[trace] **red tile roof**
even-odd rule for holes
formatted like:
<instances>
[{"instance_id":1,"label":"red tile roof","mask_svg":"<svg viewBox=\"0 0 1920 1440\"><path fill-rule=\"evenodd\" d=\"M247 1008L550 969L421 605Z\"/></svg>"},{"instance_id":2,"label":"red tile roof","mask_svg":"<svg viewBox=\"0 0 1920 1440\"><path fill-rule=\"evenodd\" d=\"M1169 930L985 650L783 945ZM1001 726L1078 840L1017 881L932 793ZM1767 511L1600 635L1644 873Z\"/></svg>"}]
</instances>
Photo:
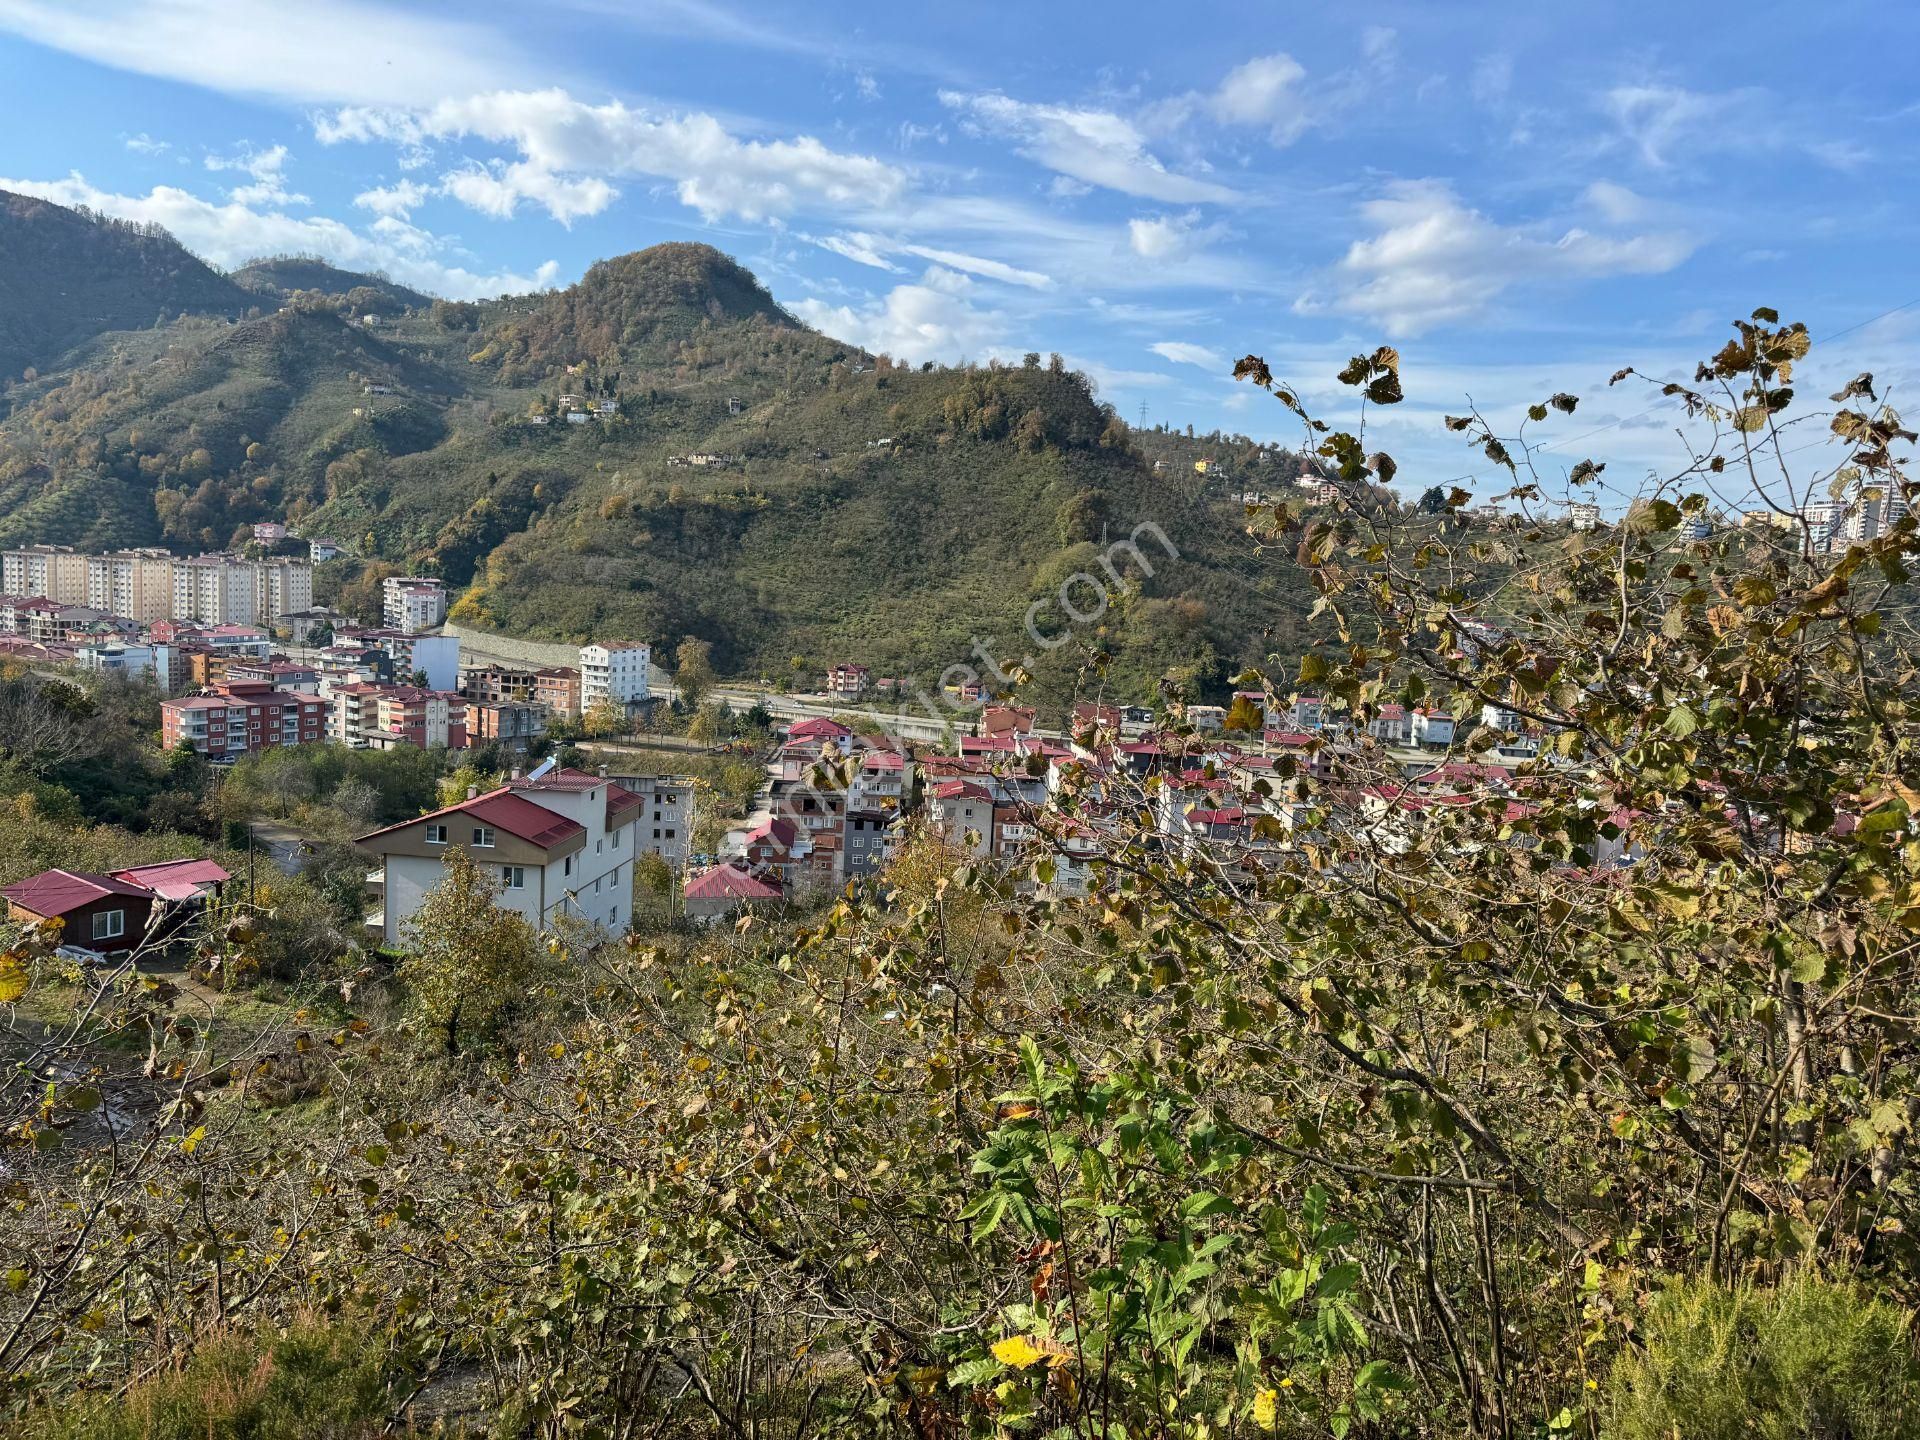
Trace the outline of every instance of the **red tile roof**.
<instances>
[{"instance_id":1,"label":"red tile roof","mask_svg":"<svg viewBox=\"0 0 1920 1440\"><path fill-rule=\"evenodd\" d=\"M956 779L947 781L936 787L934 794L937 799L967 798L990 802L991 796L984 787L965 781Z\"/></svg>"},{"instance_id":2,"label":"red tile roof","mask_svg":"<svg viewBox=\"0 0 1920 1440\"><path fill-rule=\"evenodd\" d=\"M779 899L784 894L779 887L757 878L733 864L714 867L687 881L682 889L686 899Z\"/></svg>"},{"instance_id":3,"label":"red tile roof","mask_svg":"<svg viewBox=\"0 0 1920 1440\"><path fill-rule=\"evenodd\" d=\"M769 816L750 829L745 836L745 843L751 844L761 840L771 840L782 850L791 849L797 837L797 828L792 820L782 817Z\"/></svg>"},{"instance_id":4,"label":"red tile roof","mask_svg":"<svg viewBox=\"0 0 1920 1440\"><path fill-rule=\"evenodd\" d=\"M107 875L52 869L0 889L8 901L35 915L49 918L62 916L111 895L150 900L151 893L143 887Z\"/></svg>"},{"instance_id":5,"label":"red tile roof","mask_svg":"<svg viewBox=\"0 0 1920 1440\"><path fill-rule=\"evenodd\" d=\"M577 835L585 835L584 827L577 822L502 788L357 837L356 843L364 843L427 821L454 815L465 815L544 849L551 848Z\"/></svg>"},{"instance_id":6,"label":"red tile roof","mask_svg":"<svg viewBox=\"0 0 1920 1440\"><path fill-rule=\"evenodd\" d=\"M223 883L232 878L230 872L210 860L183 858L119 870L112 873L114 878L149 890L164 899L173 900L185 899L202 893L203 887Z\"/></svg>"},{"instance_id":7,"label":"red tile roof","mask_svg":"<svg viewBox=\"0 0 1920 1440\"><path fill-rule=\"evenodd\" d=\"M848 728L830 719L818 717L798 722L789 727L787 733L787 739L818 738L840 738L853 734Z\"/></svg>"}]
</instances>

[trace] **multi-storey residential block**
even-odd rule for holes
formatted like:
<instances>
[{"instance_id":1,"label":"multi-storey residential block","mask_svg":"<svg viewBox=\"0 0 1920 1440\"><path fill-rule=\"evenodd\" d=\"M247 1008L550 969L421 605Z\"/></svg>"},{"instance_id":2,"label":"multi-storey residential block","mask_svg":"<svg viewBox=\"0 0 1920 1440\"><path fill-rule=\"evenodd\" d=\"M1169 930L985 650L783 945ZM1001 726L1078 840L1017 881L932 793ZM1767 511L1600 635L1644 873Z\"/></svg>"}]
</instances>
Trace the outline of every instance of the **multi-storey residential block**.
<instances>
[{"instance_id":1,"label":"multi-storey residential block","mask_svg":"<svg viewBox=\"0 0 1920 1440\"><path fill-rule=\"evenodd\" d=\"M590 710L604 700L625 711L649 698L650 646L635 643L608 645L594 644L583 647L580 652L580 704L583 711Z\"/></svg>"},{"instance_id":2,"label":"multi-storey residential block","mask_svg":"<svg viewBox=\"0 0 1920 1440\"><path fill-rule=\"evenodd\" d=\"M467 748L466 701L456 694L403 685L393 686L365 683L352 683L331 687L329 730L330 738L351 748L380 750L442 746L456 750Z\"/></svg>"},{"instance_id":3,"label":"multi-storey residential block","mask_svg":"<svg viewBox=\"0 0 1920 1440\"><path fill-rule=\"evenodd\" d=\"M211 760L230 760L274 746L319 742L326 738L326 704L314 696L276 690L265 683L227 682L201 693L161 702L163 747L171 750L185 745Z\"/></svg>"},{"instance_id":4,"label":"multi-storey residential block","mask_svg":"<svg viewBox=\"0 0 1920 1440\"><path fill-rule=\"evenodd\" d=\"M531 698L536 703L544 705L555 718L578 718L582 712L582 679L579 671L575 667L544 667L533 672Z\"/></svg>"},{"instance_id":5,"label":"multi-storey residential block","mask_svg":"<svg viewBox=\"0 0 1920 1440\"><path fill-rule=\"evenodd\" d=\"M387 578L383 584L383 622L387 627L409 634L434 628L445 622L447 611L447 595L444 581L433 577L397 576Z\"/></svg>"},{"instance_id":6,"label":"multi-storey residential block","mask_svg":"<svg viewBox=\"0 0 1920 1440\"><path fill-rule=\"evenodd\" d=\"M695 784L686 776L614 776L623 788L639 797L641 804L634 830L637 853L657 853L677 871L685 867L689 852L695 812Z\"/></svg>"},{"instance_id":7,"label":"multi-storey residential block","mask_svg":"<svg viewBox=\"0 0 1920 1440\"><path fill-rule=\"evenodd\" d=\"M86 557L87 605L128 617L146 626L173 616L173 556L163 549L147 548Z\"/></svg>"},{"instance_id":8,"label":"multi-storey residential block","mask_svg":"<svg viewBox=\"0 0 1920 1440\"><path fill-rule=\"evenodd\" d=\"M547 726L546 709L529 701L487 701L468 699L466 707L470 737L476 741L489 741L521 750L545 735Z\"/></svg>"},{"instance_id":9,"label":"multi-storey residential block","mask_svg":"<svg viewBox=\"0 0 1920 1440\"><path fill-rule=\"evenodd\" d=\"M84 604L88 602L86 556L67 546L37 545L0 552L0 592L21 597L38 597L66 604Z\"/></svg>"},{"instance_id":10,"label":"multi-storey residential block","mask_svg":"<svg viewBox=\"0 0 1920 1440\"><path fill-rule=\"evenodd\" d=\"M464 849L495 888L494 903L524 915L531 924L546 930L563 914L616 934L631 926L635 825L643 807L639 798L611 779L571 769L511 781L498 789L360 837L356 844L381 860L381 911L375 919L384 943L398 943L429 892L445 878L447 854Z\"/></svg>"}]
</instances>

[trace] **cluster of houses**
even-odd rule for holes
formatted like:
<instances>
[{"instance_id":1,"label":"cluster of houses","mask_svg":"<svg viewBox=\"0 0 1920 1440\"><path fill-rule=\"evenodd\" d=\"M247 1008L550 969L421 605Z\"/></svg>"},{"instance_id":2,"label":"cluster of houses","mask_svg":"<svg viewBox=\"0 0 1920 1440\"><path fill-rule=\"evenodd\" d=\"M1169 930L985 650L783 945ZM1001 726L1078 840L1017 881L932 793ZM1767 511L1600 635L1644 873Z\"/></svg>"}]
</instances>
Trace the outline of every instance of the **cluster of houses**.
<instances>
[{"instance_id":1,"label":"cluster of houses","mask_svg":"<svg viewBox=\"0 0 1920 1440\"><path fill-rule=\"evenodd\" d=\"M162 743L168 750L184 746L218 763L276 746L331 741L356 749L462 748L494 741L521 752L546 735L554 718L574 719L605 705L626 716L650 702L650 647L644 644L591 644L580 649L580 666L524 669L484 663L463 667L458 637L387 629L339 627L309 661L276 655L262 631L194 639L225 641L218 649L193 643L165 653L170 678L181 655L192 691L162 701Z\"/></svg>"},{"instance_id":2,"label":"cluster of houses","mask_svg":"<svg viewBox=\"0 0 1920 1440\"><path fill-rule=\"evenodd\" d=\"M745 457L741 455L731 455L706 452L694 452L684 455L669 455L666 463L670 468L685 467L707 468L718 467L736 467L745 464Z\"/></svg>"},{"instance_id":3,"label":"cluster of houses","mask_svg":"<svg viewBox=\"0 0 1920 1440\"><path fill-rule=\"evenodd\" d=\"M618 401L612 398L591 400L579 394L561 394L554 403L551 415L543 410L536 410L528 416L529 422L536 425L549 425L557 415L563 423L584 424L616 418L619 413Z\"/></svg>"},{"instance_id":4,"label":"cluster of houses","mask_svg":"<svg viewBox=\"0 0 1920 1440\"><path fill-rule=\"evenodd\" d=\"M989 704L950 755L859 734L828 718L793 724L768 762L767 779L753 818L726 838L717 864L688 878L683 891L688 916L706 920L748 905L832 890L883 868L912 826L977 860L1020 867L1043 845L1054 859L1052 892L1082 890L1110 820L1151 793L1155 826L1170 847L1257 848L1285 819L1280 776L1302 768L1322 774L1332 756L1365 746L1393 781L1385 791L1355 797L1363 808L1510 786L1513 766L1539 755L1539 737L1522 717L1500 705L1485 706L1479 720L1502 734L1482 761L1469 765L1450 760L1460 723L1446 708L1386 705L1359 728L1311 694L1283 702L1261 691L1236 693L1231 706L1186 705L1178 729L1155 729L1150 710L1086 702L1074 708L1070 736L1037 733L1032 708ZM1071 825L1039 824L1070 774L1113 799L1110 810L1081 802Z\"/></svg>"}]
</instances>

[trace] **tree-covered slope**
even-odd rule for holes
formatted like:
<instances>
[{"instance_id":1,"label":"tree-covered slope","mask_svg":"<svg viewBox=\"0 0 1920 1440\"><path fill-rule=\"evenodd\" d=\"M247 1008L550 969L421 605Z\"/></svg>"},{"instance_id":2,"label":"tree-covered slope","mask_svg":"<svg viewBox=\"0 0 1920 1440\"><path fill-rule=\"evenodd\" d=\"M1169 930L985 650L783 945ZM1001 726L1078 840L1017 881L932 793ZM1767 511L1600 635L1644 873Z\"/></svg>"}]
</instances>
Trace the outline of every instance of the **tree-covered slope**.
<instances>
[{"instance_id":1,"label":"tree-covered slope","mask_svg":"<svg viewBox=\"0 0 1920 1440\"><path fill-rule=\"evenodd\" d=\"M1281 616L1279 648L1306 598L1250 590L1237 485L1193 470L1195 456L1250 451L1160 432L1135 437L1077 375L1036 355L1017 366L908 369L798 326L743 267L707 246L674 243L599 263L568 290L491 302L386 307L376 328L352 320L359 279L297 261L266 262L242 276L268 311L235 322L193 318L94 339L71 368L16 387L0 435L0 542L228 544L241 526L272 517L353 541L368 560L441 574L460 592L460 618L543 639L625 634L667 646L690 634L711 641L723 670L756 676L850 660L927 682L982 643L996 659L1062 674L1087 646L1048 647L1025 632L1030 606L1046 641L1067 624L1059 587L1082 570L1102 582L1075 581L1076 637L1113 651L1127 689L1142 694L1166 668L1197 663L1216 672L1267 652L1258 628ZM1107 546L1142 527L1147 569L1124 554L1106 571ZM566 412L590 404L606 412L578 424Z\"/></svg>"},{"instance_id":2,"label":"tree-covered slope","mask_svg":"<svg viewBox=\"0 0 1920 1440\"><path fill-rule=\"evenodd\" d=\"M188 252L163 231L66 208L32 197L0 191L0 387L21 377L26 369L46 366L72 348L104 332L146 327L182 313L238 315L250 302L238 287Z\"/></svg>"}]
</instances>

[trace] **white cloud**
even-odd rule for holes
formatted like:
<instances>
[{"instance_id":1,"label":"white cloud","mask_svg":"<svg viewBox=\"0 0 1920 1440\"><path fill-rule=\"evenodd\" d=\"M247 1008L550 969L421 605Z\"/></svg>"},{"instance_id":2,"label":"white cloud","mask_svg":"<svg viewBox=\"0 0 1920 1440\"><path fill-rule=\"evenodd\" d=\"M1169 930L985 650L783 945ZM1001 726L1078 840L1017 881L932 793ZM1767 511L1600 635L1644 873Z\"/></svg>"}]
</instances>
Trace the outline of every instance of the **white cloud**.
<instances>
[{"instance_id":1,"label":"white cloud","mask_svg":"<svg viewBox=\"0 0 1920 1440\"><path fill-rule=\"evenodd\" d=\"M1006 283L1038 290L1051 290L1056 282L1049 275L1036 271L1024 269L995 260L946 249L916 244L907 244L899 247L903 253L929 260L958 271Z\"/></svg>"},{"instance_id":2,"label":"white cloud","mask_svg":"<svg viewBox=\"0 0 1920 1440\"><path fill-rule=\"evenodd\" d=\"M1150 260L1163 260L1180 258L1188 252L1199 215L1199 211L1189 211L1182 215L1130 219L1128 223L1129 245L1135 254Z\"/></svg>"},{"instance_id":3,"label":"white cloud","mask_svg":"<svg viewBox=\"0 0 1920 1440\"><path fill-rule=\"evenodd\" d=\"M1146 148L1144 134L1132 122L1110 111L1018 101L999 93L940 92L940 100L979 131L1012 140L1017 153L1072 180L1166 203L1226 202L1237 198L1234 191L1215 182L1171 171Z\"/></svg>"},{"instance_id":4,"label":"white cloud","mask_svg":"<svg viewBox=\"0 0 1920 1440\"><path fill-rule=\"evenodd\" d=\"M400 281L434 293L459 298L482 298L507 293L520 293L553 285L559 276L557 263L549 259L530 274L476 272L442 258L449 248L445 240L386 216L375 224L375 235L366 235L335 219L259 210L239 202L214 203L173 186L157 186L145 196L122 195L100 190L76 173L58 182L0 178L0 188L33 195L67 206L81 205L122 219L163 225L186 247L216 265L231 268L260 255L289 252L318 254L347 270L383 270Z\"/></svg>"},{"instance_id":5,"label":"white cloud","mask_svg":"<svg viewBox=\"0 0 1920 1440\"><path fill-rule=\"evenodd\" d=\"M1377 233L1353 243L1335 269L1336 292L1330 301L1304 296L1298 308L1309 310L1326 306L1380 323L1391 336L1409 335L1483 314L1508 288L1531 281L1592 279L1612 275L1665 273L1682 263L1695 247L1688 237L1673 232L1610 237L1571 227L1556 237L1529 228L1502 226L1463 204L1444 181L1399 182L1361 207L1361 215Z\"/></svg>"},{"instance_id":6,"label":"white cloud","mask_svg":"<svg viewBox=\"0 0 1920 1440\"><path fill-rule=\"evenodd\" d=\"M1224 124L1268 127L1275 144L1288 144L1306 128L1311 114L1301 86L1307 72L1288 54L1277 53L1252 59L1230 71L1205 103L1208 113Z\"/></svg>"},{"instance_id":7,"label":"white cloud","mask_svg":"<svg viewBox=\"0 0 1920 1440\"><path fill-rule=\"evenodd\" d=\"M855 81L856 92L863 101L878 102L882 93L878 81L872 73L864 70L856 74Z\"/></svg>"},{"instance_id":8,"label":"white cloud","mask_svg":"<svg viewBox=\"0 0 1920 1440\"><path fill-rule=\"evenodd\" d=\"M1691 133L1711 132L1742 99L1738 94L1709 95L1669 85L1631 85L1612 88L1605 96L1604 107L1623 136L1636 147L1643 161L1654 168L1666 167L1672 147Z\"/></svg>"},{"instance_id":9,"label":"white cloud","mask_svg":"<svg viewBox=\"0 0 1920 1440\"><path fill-rule=\"evenodd\" d=\"M1588 185L1582 193L1582 199L1604 219L1612 224L1631 224L1647 219L1653 209L1648 201L1627 187L1607 180L1596 180Z\"/></svg>"},{"instance_id":10,"label":"white cloud","mask_svg":"<svg viewBox=\"0 0 1920 1440\"><path fill-rule=\"evenodd\" d=\"M412 210L424 203L434 193L430 188L415 181L404 180L390 186L375 187L357 194L353 201L355 206L370 210L383 217L391 217L404 220L410 216Z\"/></svg>"},{"instance_id":11,"label":"white cloud","mask_svg":"<svg viewBox=\"0 0 1920 1440\"><path fill-rule=\"evenodd\" d=\"M245 147L235 156L206 155L204 160L205 168L214 171L238 171L251 177L252 183L229 189L228 194L232 201L245 206L310 204L309 197L289 192L285 185L284 169L288 156L287 146L276 145L265 150Z\"/></svg>"},{"instance_id":12,"label":"white cloud","mask_svg":"<svg viewBox=\"0 0 1920 1440\"><path fill-rule=\"evenodd\" d=\"M1226 361L1218 352L1198 344L1175 341L1157 342L1149 347L1152 352L1172 362L1194 366L1217 373L1225 373Z\"/></svg>"},{"instance_id":13,"label":"white cloud","mask_svg":"<svg viewBox=\"0 0 1920 1440\"><path fill-rule=\"evenodd\" d=\"M539 64L523 53L511 54L483 28L355 0L306 0L273 8L270 18L237 16L230 0L96 0L83 6L63 0L0 0L0 31L113 68L228 92L316 103L418 103L448 94L483 90Z\"/></svg>"},{"instance_id":14,"label":"white cloud","mask_svg":"<svg viewBox=\"0 0 1920 1440\"><path fill-rule=\"evenodd\" d=\"M349 108L318 119L314 130L323 143L381 140L412 148L431 140L474 138L515 147L521 159L452 171L442 180L449 194L490 215L511 215L523 199L543 207L560 221L598 213L617 193L604 177L637 176L674 180L680 200L711 221L730 215L751 221L778 220L798 211L841 211L887 205L906 190L905 172L876 158L832 150L813 137L776 140L741 140L708 113L655 114L614 101L592 106L559 89L537 91L498 91L445 101L420 111Z\"/></svg>"},{"instance_id":15,"label":"white cloud","mask_svg":"<svg viewBox=\"0 0 1920 1440\"><path fill-rule=\"evenodd\" d=\"M154 155L165 153L172 149L171 142L155 139L144 132L124 137L123 143L126 149L134 153Z\"/></svg>"},{"instance_id":16,"label":"white cloud","mask_svg":"<svg viewBox=\"0 0 1920 1440\"><path fill-rule=\"evenodd\" d=\"M929 268L919 283L897 285L882 298L861 306L833 306L814 298L800 300L787 307L800 319L816 330L863 346L867 350L917 362L930 359L950 361L991 355L1004 338L1007 326L1001 317L977 308L967 299L970 286L964 277L936 266Z\"/></svg>"},{"instance_id":17,"label":"white cloud","mask_svg":"<svg viewBox=\"0 0 1920 1440\"><path fill-rule=\"evenodd\" d=\"M886 259L882 251L888 247L888 242L860 231L822 237L804 237L824 249L860 264L897 274L899 268Z\"/></svg>"}]
</instances>

